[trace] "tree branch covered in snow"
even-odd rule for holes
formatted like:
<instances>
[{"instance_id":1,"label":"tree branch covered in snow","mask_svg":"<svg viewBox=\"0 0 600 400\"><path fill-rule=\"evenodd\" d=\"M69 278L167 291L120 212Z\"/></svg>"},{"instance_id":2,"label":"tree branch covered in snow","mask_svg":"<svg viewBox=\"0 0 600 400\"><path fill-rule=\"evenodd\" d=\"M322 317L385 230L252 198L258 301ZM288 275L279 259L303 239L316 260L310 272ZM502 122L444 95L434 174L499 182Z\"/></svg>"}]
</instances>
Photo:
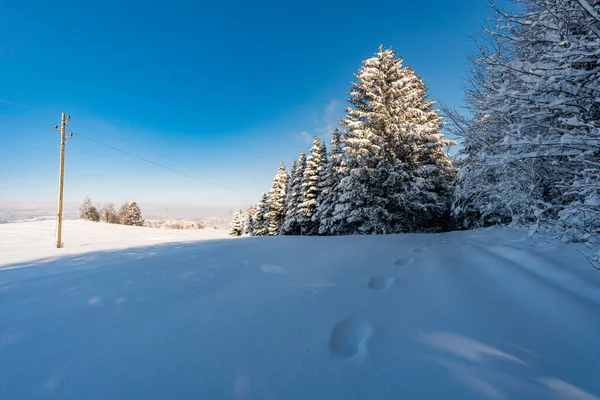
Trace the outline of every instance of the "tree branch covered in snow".
<instances>
[{"instance_id":1,"label":"tree branch covered in snow","mask_svg":"<svg viewBox=\"0 0 600 400\"><path fill-rule=\"evenodd\" d=\"M472 59L473 72L467 92L468 106L473 118L467 119L449 113L453 133L463 137L464 148L458 158L460 165L453 211L455 219L464 227L484 226L498 223L533 224L534 230L549 229L570 240L589 240L600 233L600 219L598 211L600 178L597 161L600 154L600 106L597 100L600 95L600 69L597 56L600 50L600 37L588 27L597 25L597 10L584 0L524 0L522 11L512 14L496 10L497 19L495 28L486 30L489 39L486 45L479 45L480 55Z\"/></svg>"}]
</instances>

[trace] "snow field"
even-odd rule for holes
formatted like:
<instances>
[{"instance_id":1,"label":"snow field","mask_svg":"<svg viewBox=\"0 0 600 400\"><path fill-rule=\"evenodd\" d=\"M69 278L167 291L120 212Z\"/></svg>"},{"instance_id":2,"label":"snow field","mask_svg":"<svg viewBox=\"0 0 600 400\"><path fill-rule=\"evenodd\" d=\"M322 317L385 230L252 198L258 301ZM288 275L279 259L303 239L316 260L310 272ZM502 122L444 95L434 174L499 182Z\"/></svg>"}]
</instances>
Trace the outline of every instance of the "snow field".
<instances>
[{"instance_id":1,"label":"snow field","mask_svg":"<svg viewBox=\"0 0 600 400\"><path fill-rule=\"evenodd\" d=\"M38 247L53 230L26 224L5 225L0 232L0 398L5 399L246 399L449 399L561 399L592 400L600 398L600 381L596 378L600 357L597 334L600 330L600 277L571 245L529 239L523 231L499 228L447 234L331 237L287 237L224 239L224 233L187 231L176 232L76 222L67 227L64 253Z\"/></svg>"}]
</instances>

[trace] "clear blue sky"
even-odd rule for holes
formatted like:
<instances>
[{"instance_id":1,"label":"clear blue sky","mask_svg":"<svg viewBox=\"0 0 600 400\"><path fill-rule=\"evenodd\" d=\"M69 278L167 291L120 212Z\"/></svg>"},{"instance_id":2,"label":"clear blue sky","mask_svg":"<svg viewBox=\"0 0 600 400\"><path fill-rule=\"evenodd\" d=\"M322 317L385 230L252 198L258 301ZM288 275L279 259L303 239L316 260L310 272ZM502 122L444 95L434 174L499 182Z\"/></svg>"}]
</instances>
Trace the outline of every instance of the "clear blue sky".
<instances>
[{"instance_id":1,"label":"clear blue sky","mask_svg":"<svg viewBox=\"0 0 600 400\"><path fill-rule=\"evenodd\" d=\"M395 48L424 79L433 98L444 105L460 106L463 96L461 88L466 71L466 54L475 48L468 36L478 32L491 14L487 0L373 1L168 1L120 1L88 2L7 0L0 14L0 99L36 106L56 112L41 111L0 103L2 166L0 173L0 204L53 204L57 195L58 135L53 129L63 110L72 116L69 129L202 178L237 187L236 191L181 176L76 137L67 144L65 202L77 205L87 194L96 202L120 202L128 200L155 206L191 206L215 211L248 206L267 189L281 159L289 165L303 147L308 149L311 135L327 133L342 113L349 85L362 60L376 52L379 45Z\"/></svg>"}]
</instances>

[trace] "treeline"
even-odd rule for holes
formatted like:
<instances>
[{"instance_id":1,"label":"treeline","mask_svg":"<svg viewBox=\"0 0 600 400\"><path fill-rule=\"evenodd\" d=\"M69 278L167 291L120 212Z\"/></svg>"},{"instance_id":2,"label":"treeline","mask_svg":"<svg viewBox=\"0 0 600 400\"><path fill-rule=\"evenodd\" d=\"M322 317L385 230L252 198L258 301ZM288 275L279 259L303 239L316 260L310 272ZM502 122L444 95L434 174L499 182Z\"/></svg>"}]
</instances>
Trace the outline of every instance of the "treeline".
<instances>
[{"instance_id":1,"label":"treeline","mask_svg":"<svg viewBox=\"0 0 600 400\"><path fill-rule=\"evenodd\" d=\"M593 241L600 237L600 47L600 2L583 0L522 0L518 12L510 13L495 9L496 21L478 42L479 53L470 58L472 75L466 88L468 116L445 109L451 131L461 138L461 148L454 163L445 151L453 144L441 134L442 118L427 96L423 81L393 50L381 48L374 56L363 62L349 93L349 104L329 148L316 137L308 156L302 153L288 174L284 165L280 165L270 191L262 195L258 204L235 214L231 226L232 235L329 235L440 231L453 228L466 229L501 224L532 226L534 230L549 230L568 240Z\"/></svg>"},{"instance_id":2,"label":"treeline","mask_svg":"<svg viewBox=\"0 0 600 400\"><path fill-rule=\"evenodd\" d=\"M441 131L441 118L432 101L427 99L426 86L414 70L403 65L403 61L393 50L381 48L375 56L363 62L350 92L350 106L340 123L343 130L335 129L329 152L319 138L315 138L309 156L302 153L293 165L289 177L283 162L279 168L270 191L263 194L258 204L234 216L231 230L233 235L322 235L377 234L422 231L440 231L448 228L452 188L455 170L445 148L454 143L444 139Z\"/></svg>"},{"instance_id":3,"label":"treeline","mask_svg":"<svg viewBox=\"0 0 600 400\"><path fill-rule=\"evenodd\" d=\"M206 229L205 225L201 221L178 219L168 219L157 221L147 221L143 218L141 209L136 202L129 202L123 203L117 211L114 205L109 203L102 206L98 205L98 207L94 206L90 198L87 196L80 208L80 218L88 221L97 222L101 221L113 224L120 224L134 226L143 226L157 228L181 230L189 230ZM217 229L216 224L213 229Z\"/></svg>"},{"instance_id":4,"label":"treeline","mask_svg":"<svg viewBox=\"0 0 600 400\"><path fill-rule=\"evenodd\" d=\"M139 205L135 202L127 202L121 205L120 209L118 211L113 204L106 204L101 207L96 208L89 197L86 198L80 208L80 218L86 220L96 222L102 221L107 223L128 225L135 226L144 226L145 222Z\"/></svg>"}]
</instances>

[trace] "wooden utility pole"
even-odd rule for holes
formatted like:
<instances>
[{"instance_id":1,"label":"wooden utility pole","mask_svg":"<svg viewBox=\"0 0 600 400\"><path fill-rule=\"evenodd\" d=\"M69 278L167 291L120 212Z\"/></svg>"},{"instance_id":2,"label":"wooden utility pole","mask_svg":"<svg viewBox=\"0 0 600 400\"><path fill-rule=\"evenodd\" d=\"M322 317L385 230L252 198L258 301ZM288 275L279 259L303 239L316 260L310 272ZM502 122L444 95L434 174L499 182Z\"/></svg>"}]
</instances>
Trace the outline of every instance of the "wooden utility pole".
<instances>
[{"instance_id":1,"label":"wooden utility pole","mask_svg":"<svg viewBox=\"0 0 600 400\"><path fill-rule=\"evenodd\" d=\"M62 248L62 228L63 206L63 197L64 175L65 147L66 141L72 137L72 132L68 138L65 134L66 124L70 118L70 115L68 118L65 113L62 113L61 120L61 125L59 131L61 136L60 155L59 189L58 213L57 234L57 243L56 241L57 248Z\"/></svg>"}]
</instances>

